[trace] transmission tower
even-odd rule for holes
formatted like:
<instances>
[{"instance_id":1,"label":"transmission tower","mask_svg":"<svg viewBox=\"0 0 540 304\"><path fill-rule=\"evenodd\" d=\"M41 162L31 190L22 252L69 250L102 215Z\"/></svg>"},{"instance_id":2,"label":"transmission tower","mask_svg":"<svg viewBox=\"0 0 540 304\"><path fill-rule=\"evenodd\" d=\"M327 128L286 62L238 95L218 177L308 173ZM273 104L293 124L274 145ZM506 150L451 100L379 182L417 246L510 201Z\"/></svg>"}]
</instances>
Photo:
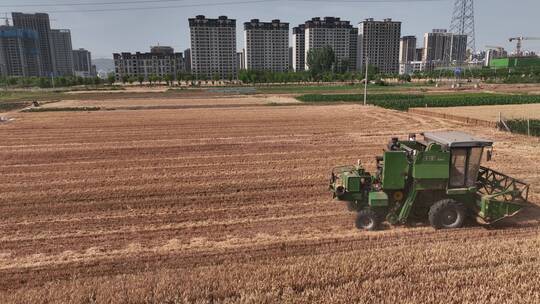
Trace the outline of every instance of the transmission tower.
<instances>
[{"instance_id":1,"label":"transmission tower","mask_svg":"<svg viewBox=\"0 0 540 304\"><path fill-rule=\"evenodd\" d=\"M450 29L451 33L459 34L463 34L467 35L468 42L466 47L474 53L476 51L475 44L475 32L474 9L474 0L455 0L454 9Z\"/></svg>"}]
</instances>

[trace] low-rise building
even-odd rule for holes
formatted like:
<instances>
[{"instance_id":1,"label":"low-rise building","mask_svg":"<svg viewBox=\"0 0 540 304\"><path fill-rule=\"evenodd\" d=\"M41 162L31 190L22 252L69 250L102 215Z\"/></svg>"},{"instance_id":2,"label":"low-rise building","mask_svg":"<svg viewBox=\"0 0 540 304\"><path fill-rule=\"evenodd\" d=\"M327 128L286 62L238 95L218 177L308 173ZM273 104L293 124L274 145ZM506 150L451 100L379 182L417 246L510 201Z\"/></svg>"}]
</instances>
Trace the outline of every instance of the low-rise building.
<instances>
[{"instance_id":1,"label":"low-rise building","mask_svg":"<svg viewBox=\"0 0 540 304\"><path fill-rule=\"evenodd\" d=\"M400 63L399 70L399 74L402 75L411 75L415 73L427 71L432 71L434 67L432 63L428 62L420 61L409 61L411 62Z\"/></svg>"},{"instance_id":2,"label":"low-rise building","mask_svg":"<svg viewBox=\"0 0 540 304\"><path fill-rule=\"evenodd\" d=\"M125 52L113 54L115 66L115 72L116 78L119 82L125 77L133 77L135 78L144 77L145 80L149 80L149 77L154 76L164 77L169 75L175 79L178 72L185 72L184 67L185 67L182 53L174 53L173 49L169 47L162 47L156 48L151 48L154 52L143 53L139 52L133 53Z\"/></svg>"}]
</instances>

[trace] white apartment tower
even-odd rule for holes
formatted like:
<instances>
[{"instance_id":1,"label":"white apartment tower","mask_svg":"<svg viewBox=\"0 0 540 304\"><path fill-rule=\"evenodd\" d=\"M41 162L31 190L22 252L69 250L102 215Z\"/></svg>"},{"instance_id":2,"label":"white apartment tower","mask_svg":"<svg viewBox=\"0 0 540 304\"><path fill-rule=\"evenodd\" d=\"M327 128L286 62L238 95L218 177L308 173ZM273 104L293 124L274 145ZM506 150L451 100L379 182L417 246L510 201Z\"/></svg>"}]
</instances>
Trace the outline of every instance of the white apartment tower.
<instances>
[{"instance_id":1,"label":"white apartment tower","mask_svg":"<svg viewBox=\"0 0 540 304\"><path fill-rule=\"evenodd\" d=\"M190 18L189 23L191 35L191 67L192 73L199 77L213 78L216 75L223 79L237 76L238 68L236 45L236 20L227 18L226 16L221 16L217 19L209 19L204 16L200 15L195 18Z\"/></svg>"},{"instance_id":2,"label":"white apartment tower","mask_svg":"<svg viewBox=\"0 0 540 304\"><path fill-rule=\"evenodd\" d=\"M334 51L338 64L347 64L349 70L356 70L356 56L357 32L350 23L349 21L343 21L335 17L326 17L323 19L316 17L305 23L305 51L304 49L305 66L306 70L309 69L307 62L307 57L310 50L322 48L329 45Z\"/></svg>"},{"instance_id":3,"label":"white apartment tower","mask_svg":"<svg viewBox=\"0 0 540 304\"><path fill-rule=\"evenodd\" d=\"M371 18L360 23L359 28L359 55L361 59L361 66L364 67L367 57L369 60L369 64L377 67L381 73L392 73L397 74L399 71L400 39L401 35L401 22L392 21L392 19L385 19L382 21L376 21Z\"/></svg>"},{"instance_id":4,"label":"white apartment tower","mask_svg":"<svg viewBox=\"0 0 540 304\"><path fill-rule=\"evenodd\" d=\"M280 72L285 72L289 70L290 63L289 60L289 23L283 23L279 20L272 20L272 22L261 22L257 19L253 19L249 22L244 23L245 57L245 68L249 70Z\"/></svg>"},{"instance_id":5,"label":"white apartment tower","mask_svg":"<svg viewBox=\"0 0 540 304\"><path fill-rule=\"evenodd\" d=\"M292 64L293 70L297 72L306 70L305 69L305 25L302 24L297 27L293 28L293 49Z\"/></svg>"}]
</instances>

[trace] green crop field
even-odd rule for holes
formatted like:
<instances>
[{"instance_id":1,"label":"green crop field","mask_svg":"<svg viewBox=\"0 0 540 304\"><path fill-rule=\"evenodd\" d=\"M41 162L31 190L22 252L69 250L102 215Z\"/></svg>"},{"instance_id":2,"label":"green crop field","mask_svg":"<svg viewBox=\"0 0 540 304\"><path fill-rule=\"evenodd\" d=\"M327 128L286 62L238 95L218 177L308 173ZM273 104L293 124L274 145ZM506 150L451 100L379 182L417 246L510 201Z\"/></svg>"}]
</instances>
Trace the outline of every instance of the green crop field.
<instances>
[{"instance_id":1,"label":"green crop field","mask_svg":"<svg viewBox=\"0 0 540 304\"><path fill-rule=\"evenodd\" d=\"M513 119L515 120L510 120L506 121L506 123L510 129L512 133L524 134L527 135L530 133L531 137L532 136L540 137L540 120L532 120L528 121L525 119Z\"/></svg>"},{"instance_id":2,"label":"green crop field","mask_svg":"<svg viewBox=\"0 0 540 304\"><path fill-rule=\"evenodd\" d=\"M256 89L257 93L288 93L292 94L296 93L300 94L309 93L322 93L326 92L330 93L341 92L346 92L348 93L361 92L365 89L363 84L325 85L313 85L315 86L299 85L294 85L287 85L265 86L257 86ZM375 85L369 85L369 90L381 92L388 91L398 91L402 89L427 87L429 85L421 84L416 84L406 83L408 84L390 85L385 86Z\"/></svg>"},{"instance_id":3,"label":"green crop field","mask_svg":"<svg viewBox=\"0 0 540 304\"><path fill-rule=\"evenodd\" d=\"M367 99L368 103L385 108L405 111L410 108L419 107L445 107L468 106L493 105L522 104L540 103L540 95L516 95L500 94L474 93L472 94L456 94L434 95L408 94L370 94ZM363 94L338 94L332 95L310 94L297 97L298 100L308 103L333 103L340 102L359 103L363 102L364 98Z\"/></svg>"}]
</instances>

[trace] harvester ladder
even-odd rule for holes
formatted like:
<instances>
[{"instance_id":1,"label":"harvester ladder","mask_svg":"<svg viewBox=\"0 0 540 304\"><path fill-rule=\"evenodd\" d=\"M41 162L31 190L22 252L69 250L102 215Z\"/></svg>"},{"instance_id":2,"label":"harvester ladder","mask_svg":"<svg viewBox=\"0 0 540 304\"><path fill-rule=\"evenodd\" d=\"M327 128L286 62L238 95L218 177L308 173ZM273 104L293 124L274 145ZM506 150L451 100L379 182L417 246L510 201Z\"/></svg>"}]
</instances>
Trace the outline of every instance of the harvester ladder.
<instances>
[{"instance_id":1,"label":"harvester ladder","mask_svg":"<svg viewBox=\"0 0 540 304\"><path fill-rule=\"evenodd\" d=\"M400 223L405 224L408 218L414 203L415 202L418 191L415 184L413 184L406 200L404 204L401 209L398 220Z\"/></svg>"}]
</instances>

